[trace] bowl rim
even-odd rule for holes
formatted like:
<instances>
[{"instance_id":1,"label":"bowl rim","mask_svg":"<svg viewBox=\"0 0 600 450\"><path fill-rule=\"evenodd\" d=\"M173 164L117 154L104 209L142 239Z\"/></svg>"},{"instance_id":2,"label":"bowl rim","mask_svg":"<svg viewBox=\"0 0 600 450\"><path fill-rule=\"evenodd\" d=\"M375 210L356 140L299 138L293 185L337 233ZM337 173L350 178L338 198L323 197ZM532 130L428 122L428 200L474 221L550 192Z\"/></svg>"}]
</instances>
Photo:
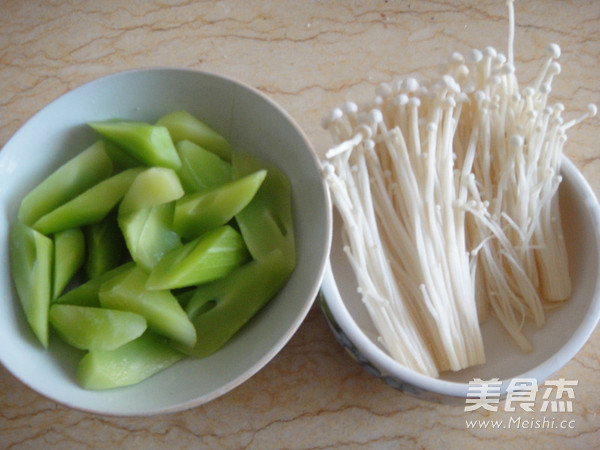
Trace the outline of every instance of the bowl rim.
<instances>
[{"instance_id":1,"label":"bowl rim","mask_svg":"<svg viewBox=\"0 0 600 450\"><path fill-rule=\"evenodd\" d=\"M363 332L348 310L337 286L330 255L323 281L321 292L322 296L337 325L365 359L379 370L382 376L416 388L417 392L422 391L450 397L466 398L468 393L468 384L429 377L402 365L376 344ZM575 330L573 334L560 348L556 353L541 363L520 374L507 379L502 379L501 396L506 394L511 380L517 378L536 378L538 383L542 383L566 364L580 351L594 331L600 320L600 273L598 273L587 315ZM596 196L589 183L575 165L566 155L562 155L561 164L561 172L572 184L580 195L585 198L589 213L594 224L596 244L600 243L600 205Z\"/></svg>"},{"instance_id":2,"label":"bowl rim","mask_svg":"<svg viewBox=\"0 0 600 450\"><path fill-rule=\"evenodd\" d=\"M173 413L193 408L209 402L229 392L245 382L266 366L288 343L304 321L316 299L326 270L332 239L333 226L332 203L330 193L323 178L319 177L322 188L325 209L323 213L325 227L323 252L319 259L316 272L318 276L313 279L297 315L270 349L235 378L218 388L190 400L177 402L143 411L130 408L126 411L115 411L82 405L67 398L60 398L38 388L26 379L22 378L4 354L0 351L0 363L6 371L33 391L46 398L73 409L101 415L121 417L139 417ZM4 149L13 145L27 130L29 124L66 97L71 96L95 83L104 82L113 78L132 76L152 72L183 73L218 79L247 91L275 109L295 131L303 143L317 169L322 165L314 146L304 131L290 113L269 96L250 84L233 77L210 71L198 69L164 66L154 66L119 71L96 77L82 83L55 97L23 121L17 130L8 139L0 149L0 167L6 155ZM7 222L11 223L12 217L7 217Z\"/></svg>"}]
</instances>

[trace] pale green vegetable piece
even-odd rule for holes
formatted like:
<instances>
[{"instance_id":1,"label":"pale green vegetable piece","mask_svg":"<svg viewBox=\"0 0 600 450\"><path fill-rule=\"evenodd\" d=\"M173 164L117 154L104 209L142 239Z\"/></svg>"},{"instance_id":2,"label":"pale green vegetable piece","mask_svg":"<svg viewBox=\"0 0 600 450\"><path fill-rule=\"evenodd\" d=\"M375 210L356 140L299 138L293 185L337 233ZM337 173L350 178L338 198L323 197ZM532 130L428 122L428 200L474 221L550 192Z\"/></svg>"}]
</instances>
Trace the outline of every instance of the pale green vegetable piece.
<instances>
[{"instance_id":1,"label":"pale green vegetable piece","mask_svg":"<svg viewBox=\"0 0 600 450\"><path fill-rule=\"evenodd\" d=\"M85 265L85 273L88 279L92 279L100 276L104 273L120 265L124 254L126 253L126 248L124 240L117 222L116 214L112 212L109 215L99 222L90 225L85 228L85 236L87 253L87 257Z\"/></svg>"},{"instance_id":2,"label":"pale green vegetable piece","mask_svg":"<svg viewBox=\"0 0 600 450\"><path fill-rule=\"evenodd\" d=\"M155 167L146 169L139 173L128 189L119 206L119 214L121 217L147 206L153 206L175 200L183 196L184 191L177 173L170 169L159 167Z\"/></svg>"},{"instance_id":3,"label":"pale green vegetable piece","mask_svg":"<svg viewBox=\"0 0 600 450\"><path fill-rule=\"evenodd\" d=\"M84 263L86 250L84 234L80 228L72 228L58 232L54 236L54 254L53 263L54 267L53 274L53 290L52 299L57 298L62 292L72 278Z\"/></svg>"},{"instance_id":4,"label":"pale green vegetable piece","mask_svg":"<svg viewBox=\"0 0 600 450\"><path fill-rule=\"evenodd\" d=\"M11 272L20 301L28 323L43 347L47 347L49 337L48 312L52 291L52 275L53 243L51 239L22 223L18 221L11 226L9 235Z\"/></svg>"},{"instance_id":5,"label":"pale green vegetable piece","mask_svg":"<svg viewBox=\"0 0 600 450\"><path fill-rule=\"evenodd\" d=\"M182 140L175 145L182 162L182 166L179 175L183 186L187 193L195 192L218 186L232 180L232 168L230 163L224 160L215 154L187 140Z\"/></svg>"},{"instance_id":6,"label":"pale green vegetable piece","mask_svg":"<svg viewBox=\"0 0 600 450\"><path fill-rule=\"evenodd\" d=\"M175 170L179 170L181 163L168 130L164 127L137 121L116 119L109 119L111 120L89 122L89 125L106 139L116 144L131 156L139 160L143 165L150 166L158 166L171 168Z\"/></svg>"},{"instance_id":7,"label":"pale green vegetable piece","mask_svg":"<svg viewBox=\"0 0 600 450\"><path fill-rule=\"evenodd\" d=\"M97 222L103 219L117 204L121 200L136 176L143 169L136 168L129 169L102 181L63 205L43 216L34 224L34 228L44 234L51 234L65 229L77 227Z\"/></svg>"},{"instance_id":8,"label":"pale green vegetable piece","mask_svg":"<svg viewBox=\"0 0 600 450\"><path fill-rule=\"evenodd\" d=\"M209 231L179 248L172 251L164 256L150 273L145 286L149 289L173 289L192 286L207 282L224 276L233 269L249 259L249 255L241 235L230 226L225 225Z\"/></svg>"},{"instance_id":9,"label":"pale green vegetable piece","mask_svg":"<svg viewBox=\"0 0 600 450\"><path fill-rule=\"evenodd\" d=\"M113 168L112 162L106 152L104 142L98 141L68 161L57 169L26 195L21 204L18 213L18 219L31 227L39 218L55 209L111 175Z\"/></svg>"},{"instance_id":10,"label":"pale green vegetable piece","mask_svg":"<svg viewBox=\"0 0 600 450\"><path fill-rule=\"evenodd\" d=\"M183 237L188 238L194 238L209 230L227 223L237 214L244 209L253 198L268 173L265 169L257 171L240 178L207 190L186 195L176 201L175 212L173 220L173 229Z\"/></svg>"},{"instance_id":11,"label":"pale green vegetable piece","mask_svg":"<svg viewBox=\"0 0 600 450\"><path fill-rule=\"evenodd\" d=\"M231 160L232 147L226 139L214 130L187 111L180 110L169 114L160 118L157 122L158 125L166 126L174 142L178 142L184 140L188 140L216 154L223 159L227 161Z\"/></svg>"},{"instance_id":12,"label":"pale green vegetable piece","mask_svg":"<svg viewBox=\"0 0 600 450\"><path fill-rule=\"evenodd\" d=\"M294 268L296 261L296 254L292 198L291 183L286 174L277 167L250 154L236 152L233 156L232 164L234 180L243 179L258 170L263 170L267 169L268 173L260 188L249 204L235 216L242 235L253 258L258 260L262 259L276 249L282 252L290 266Z\"/></svg>"},{"instance_id":13,"label":"pale green vegetable piece","mask_svg":"<svg viewBox=\"0 0 600 450\"><path fill-rule=\"evenodd\" d=\"M52 304L66 304L82 306L100 307L99 294L100 288L103 283L116 276L124 273L135 267L135 263L130 261L106 272L99 276L86 281L53 300Z\"/></svg>"},{"instance_id":14,"label":"pale green vegetable piece","mask_svg":"<svg viewBox=\"0 0 600 450\"><path fill-rule=\"evenodd\" d=\"M172 169L156 167L145 170L138 175L125 195L119 207L118 223L130 253L134 261L148 273L165 254L181 245L180 238L172 229L172 224L175 206L172 201L182 197L184 191L177 175Z\"/></svg>"},{"instance_id":15,"label":"pale green vegetable piece","mask_svg":"<svg viewBox=\"0 0 600 450\"><path fill-rule=\"evenodd\" d=\"M262 308L270 301L285 284L289 278L293 269L290 265L287 256L276 250L267 255L259 261L253 260L235 269L224 277L198 287L187 304L186 310L197 331L196 345L192 347L176 346L181 352L200 358L206 357L215 352L224 345Z\"/></svg>"},{"instance_id":16,"label":"pale green vegetable piece","mask_svg":"<svg viewBox=\"0 0 600 450\"><path fill-rule=\"evenodd\" d=\"M147 328L146 320L141 315L124 311L101 308L71 305L56 304L50 307L49 318L50 322L54 329L65 342L74 347L83 350L113 350L141 336Z\"/></svg>"},{"instance_id":17,"label":"pale green vegetable piece","mask_svg":"<svg viewBox=\"0 0 600 450\"><path fill-rule=\"evenodd\" d=\"M162 258L166 254L181 246L180 236L171 229L175 204L171 202L149 207L145 207L119 218L119 225L132 258L144 271L150 272Z\"/></svg>"},{"instance_id":18,"label":"pale green vegetable piece","mask_svg":"<svg viewBox=\"0 0 600 450\"><path fill-rule=\"evenodd\" d=\"M147 330L142 336L112 351L91 351L84 356L80 362L77 369L76 378L83 388L94 390L108 389L136 384L165 369L185 357L171 347L166 339Z\"/></svg>"},{"instance_id":19,"label":"pale green vegetable piece","mask_svg":"<svg viewBox=\"0 0 600 450\"><path fill-rule=\"evenodd\" d=\"M109 280L102 285L99 293L100 303L102 307L134 312L146 318L149 328L164 336L186 345L193 345L197 339L195 329L175 297L167 290L157 290L153 291L147 290L145 286L148 276L142 269L135 267L130 270Z\"/></svg>"}]
</instances>

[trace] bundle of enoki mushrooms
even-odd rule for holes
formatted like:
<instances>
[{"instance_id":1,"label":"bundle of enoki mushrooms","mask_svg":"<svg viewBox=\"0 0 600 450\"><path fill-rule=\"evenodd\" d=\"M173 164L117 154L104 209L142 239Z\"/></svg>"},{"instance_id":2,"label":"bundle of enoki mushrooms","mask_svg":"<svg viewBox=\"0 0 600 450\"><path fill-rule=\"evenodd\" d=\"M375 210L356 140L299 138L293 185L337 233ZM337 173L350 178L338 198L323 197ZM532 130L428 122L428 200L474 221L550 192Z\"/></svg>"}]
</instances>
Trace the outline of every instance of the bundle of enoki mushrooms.
<instances>
[{"instance_id":1,"label":"bundle of enoki mushrooms","mask_svg":"<svg viewBox=\"0 0 600 450\"><path fill-rule=\"evenodd\" d=\"M437 377L441 371L456 371L486 362L480 326L491 311L524 353L533 349L522 328L528 320L540 328L545 322L545 310L570 298L571 289L566 249L562 232L557 191L561 181L560 168L567 129L597 113L593 104L580 117L564 122L562 104L549 102L552 80L560 71L560 46L550 43L536 80L521 90L513 62L514 14L512 1L508 1L509 13L508 56L490 47L465 54L453 53L441 73L429 79L408 78L377 87L374 99L363 105L347 102L323 119L323 126L331 132L335 145L326 152L322 170L343 223L345 250L357 279L359 293L378 332L381 345L400 363L421 373Z\"/></svg>"}]
</instances>

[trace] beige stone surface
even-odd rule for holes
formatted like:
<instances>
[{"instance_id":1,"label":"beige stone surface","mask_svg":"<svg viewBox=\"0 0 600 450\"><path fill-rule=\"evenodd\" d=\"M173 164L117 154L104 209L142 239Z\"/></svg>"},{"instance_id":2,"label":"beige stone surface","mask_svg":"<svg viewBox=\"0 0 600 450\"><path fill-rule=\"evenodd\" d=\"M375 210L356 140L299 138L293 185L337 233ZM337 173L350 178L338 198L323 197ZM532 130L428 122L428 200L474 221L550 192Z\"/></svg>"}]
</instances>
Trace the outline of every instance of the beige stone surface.
<instances>
[{"instance_id":1,"label":"beige stone surface","mask_svg":"<svg viewBox=\"0 0 600 450\"><path fill-rule=\"evenodd\" d=\"M455 50L462 52L491 45L505 52L508 23L504 0L383 0L319 1L265 0L259 1L121 0L0 0L0 145L4 144L31 115L61 94L98 77L127 69L168 66L206 70L237 78L271 96L295 118L321 154L331 142L321 127L320 117L346 99L370 99L377 84L407 74L431 70ZM554 377L579 380L572 413L556 413L556 421L568 420L574 427L565 429L467 428L465 419L511 420L511 413L464 412L463 406L444 406L415 399L391 389L356 365L335 341L316 305L289 344L260 372L235 390L205 405L177 414L144 418L106 418L67 409L34 393L0 367L0 449L74 448L256 448L592 448L600 443L600 330L596 330L583 350ZM548 42L557 42L562 47L562 72L555 82L552 96L566 105L565 117L575 117L590 102L600 103L600 3L595 0L521 0L516 3L517 21L515 55L519 79L525 82L534 77ZM570 131L566 151L600 195L600 122L597 116ZM524 419L544 419L544 413L521 414Z\"/></svg>"}]
</instances>

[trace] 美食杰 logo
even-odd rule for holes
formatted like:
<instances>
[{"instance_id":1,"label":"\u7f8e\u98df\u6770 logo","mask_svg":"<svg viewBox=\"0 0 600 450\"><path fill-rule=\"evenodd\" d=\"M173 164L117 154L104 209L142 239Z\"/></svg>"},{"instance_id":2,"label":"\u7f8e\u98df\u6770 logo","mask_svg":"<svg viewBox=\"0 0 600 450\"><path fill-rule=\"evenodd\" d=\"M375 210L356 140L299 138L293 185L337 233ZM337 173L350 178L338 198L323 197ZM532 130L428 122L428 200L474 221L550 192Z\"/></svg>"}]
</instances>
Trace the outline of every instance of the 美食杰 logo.
<instances>
[{"instance_id":1,"label":"\u7f8e\u98df\u6770 logo","mask_svg":"<svg viewBox=\"0 0 600 450\"><path fill-rule=\"evenodd\" d=\"M468 390L464 410L466 412L481 410L493 412L502 411L512 413L551 413L551 417L535 415L510 417L507 421L503 419L466 420L466 428L525 428L570 429L575 428L575 420L569 420L552 413L569 413L573 412L573 402L575 398L575 387L579 385L577 380L569 380L562 378L546 381L543 386L539 386L536 378L515 378L510 381L506 390L506 395L502 399L502 382L497 377L489 380L475 379L469 382Z\"/></svg>"}]
</instances>

